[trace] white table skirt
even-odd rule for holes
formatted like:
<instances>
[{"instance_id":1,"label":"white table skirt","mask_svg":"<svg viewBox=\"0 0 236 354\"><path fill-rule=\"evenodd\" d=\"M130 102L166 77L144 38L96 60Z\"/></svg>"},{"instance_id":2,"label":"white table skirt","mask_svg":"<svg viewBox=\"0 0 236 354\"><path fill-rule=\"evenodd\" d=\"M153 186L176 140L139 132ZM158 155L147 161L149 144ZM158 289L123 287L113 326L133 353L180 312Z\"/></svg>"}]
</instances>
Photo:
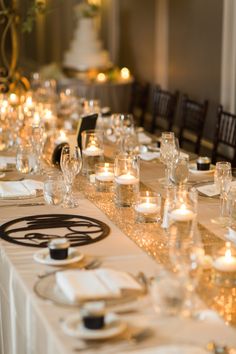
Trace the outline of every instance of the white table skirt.
<instances>
[{"instance_id":1,"label":"white table skirt","mask_svg":"<svg viewBox=\"0 0 236 354\"><path fill-rule=\"evenodd\" d=\"M0 350L0 354L66 354L73 353L73 349L78 346L79 341L64 334L60 325L60 318L64 318L76 310L57 306L42 300L35 295L33 287L39 273L51 268L34 262L32 257L36 249L16 245L0 240ZM1 208L1 223L27 215L58 213L79 214L96 218L108 224L111 229L111 234L102 241L86 246L80 247L80 251L88 255L101 257L105 266L128 271L136 274L141 270L148 275L153 275L158 265L130 240L97 208L82 196L78 208L69 211L55 207L46 206L28 207L15 207ZM236 346L236 330L226 325L222 321L216 322L204 322L173 318L163 319L155 314L151 305L148 301L145 306L140 307L138 312L131 315L124 315L124 319L135 322L149 323L156 333L150 344L159 344L165 341L171 342L182 340L192 343L197 343L204 345L210 340ZM118 344L111 353L123 353Z\"/></svg>"}]
</instances>

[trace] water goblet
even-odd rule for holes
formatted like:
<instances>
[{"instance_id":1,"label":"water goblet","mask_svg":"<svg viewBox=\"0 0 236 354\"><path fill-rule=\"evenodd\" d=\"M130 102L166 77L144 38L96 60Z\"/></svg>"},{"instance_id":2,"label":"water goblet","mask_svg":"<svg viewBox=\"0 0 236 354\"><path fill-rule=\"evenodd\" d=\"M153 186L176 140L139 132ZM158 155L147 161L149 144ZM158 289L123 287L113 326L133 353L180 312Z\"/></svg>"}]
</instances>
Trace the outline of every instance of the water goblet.
<instances>
[{"instance_id":1,"label":"water goblet","mask_svg":"<svg viewBox=\"0 0 236 354\"><path fill-rule=\"evenodd\" d=\"M228 204L228 194L231 186L232 176L231 162L221 161L216 163L216 166L214 176L214 182L216 187L219 192L220 196L220 216L212 219L212 222L223 226L227 226L230 222Z\"/></svg>"},{"instance_id":2,"label":"water goblet","mask_svg":"<svg viewBox=\"0 0 236 354\"><path fill-rule=\"evenodd\" d=\"M61 169L62 170L66 186L66 193L63 204L63 207L68 208L73 208L77 206L78 204L77 200L74 197L72 193L72 189L74 180L76 176L80 171L82 166L82 160L80 150L78 146L73 147L75 148L71 148L69 147L71 146L67 145L62 148L60 163Z\"/></svg>"},{"instance_id":3,"label":"water goblet","mask_svg":"<svg viewBox=\"0 0 236 354\"><path fill-rule=\"evenodd\" d=\"M178 160L177 161L172 167L171 176L170 178L173 183L180 186L187 183L189 175L189 157L183 156L179 156Z\"/></svg>"},{"instance_id":4,"label":"water goblet","mask_svg":"<svg viewBox=\"0 0 236 354\"><path fill-rule=\"evenodd\" d=\"M38 125L32 125L31 130L31 135L30 140L32 145L34 149L35 154L37 158L36 161L35 172L41 174L39 173L43 173L42 162L43 152L45 141L45 131L43 123Z\"/></svg>"},{"instance_id":5,"label":"water goblet","mask_svg":"<svg viewBox=\"0 0 236 354\"><path fill-rule=\"evenodd\" d=\"M171 181L170 180L171 172L173 164L177 161L178 161L179 155L179 143L173 132L163 132L161 136L160 149L160 159L166 166L166 185L169 185Z\"/></svg>"}]
</instances>

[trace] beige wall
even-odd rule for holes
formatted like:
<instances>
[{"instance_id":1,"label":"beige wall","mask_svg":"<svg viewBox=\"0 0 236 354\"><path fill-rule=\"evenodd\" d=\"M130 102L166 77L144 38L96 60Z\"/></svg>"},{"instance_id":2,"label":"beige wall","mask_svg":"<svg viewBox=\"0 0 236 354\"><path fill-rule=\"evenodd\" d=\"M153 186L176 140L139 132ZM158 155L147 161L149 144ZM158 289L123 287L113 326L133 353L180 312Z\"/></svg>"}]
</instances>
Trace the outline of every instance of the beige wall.
<instances>
[{"instance_id":1,"label":"beige wall","mask_svg":"<svg viewBox=\"0 0 236 354\"><path fill-rule=\"evenodd\" d=\"M222 32L222 12L223 0L169 0L169 88L172 90L178 89L182 92L187 93L193 98L199 100L208 99L210 103L209 112L205 126L204 136L211 139L214 133L217 105L220 100L220 88Z\"/></svg>"},{"instance_id":2,"label":"beige wall","mask_svg":"<svg viewBox=\"0 0 236 354\"><path fill-rule=\"evenodd\" d=\"M154 43L155 7L155 0L119 0L120 6L120 41L119 45L120 49L120 53L119 64L122 66L126 66L130 67L134 74L140 78L151 82L153 81L154 73L154 67L155 63L154 58Z\"/></svg>"}]
</instances>

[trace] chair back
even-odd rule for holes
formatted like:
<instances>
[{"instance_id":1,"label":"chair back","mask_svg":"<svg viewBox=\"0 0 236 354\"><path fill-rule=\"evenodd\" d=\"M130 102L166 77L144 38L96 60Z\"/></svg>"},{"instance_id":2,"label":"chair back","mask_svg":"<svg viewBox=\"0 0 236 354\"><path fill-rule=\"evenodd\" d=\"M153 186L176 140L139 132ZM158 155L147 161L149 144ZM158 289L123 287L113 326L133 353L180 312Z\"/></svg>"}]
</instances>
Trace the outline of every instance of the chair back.
<instances>
[{"instance_id":1,"label":"chair back","mask_svg":"<svg viewBox=\"0 0 236 354\"><path fill-rule=\"evenodd\" d=\"M166 130L171 131L173 126L176 109L179 95L178 90L174 93L167 91L162 90L159 86L155 86L154 88L153 97L153 112L151 132L155 134L156 130L161 131L162 131ZM164 120L167 123L165 127L162 123L160 122Z\"/></svg>"},{"instance_id":2,"label":"chair back","mask_svg":"<svg viewBox=\"0 0 236 354\"><path fill-rule=\"evenodd\" d=\"M216 129L213 149L212 156L212 163L216 163L218 158L222 159L222 158L227 160L231 162L234 168L236 165L236 115L228 112L224 111L222 105L219 105L218 110L218 116Z\"/></svg>"},{"instance_id":3,"label":"chair back","mask_svg":"<svg viewBox=\"0 0 236 354\"><path fill-rule=\"evenodd\" d=\"M194 152L199 155L201 145L201 141L203 133L204 125L207 113L208 107L208 101L206 100L202 103L195 101L191 99L186 95L184 94L182 104L182 116L179 136L180 146L183 148L184 142L193 143L194 145Z\"/></svg>"},{"instance_id":4,"label":"chair back","mask_svg":"<svg viewBox=\"0 0 236 354\"><path fill-rule=\"evenodd\" d=\"M81 135L84 130L91 130L95 129L98 116L98 115L99 114L95 113L87 116L81 117L78 122L77 133L77 141L78 145L82 151L82 139Z\"/></svg>"},{"instance_id":5,"label":"chair back","mask_svg":"<svg viewBox=\"0 0 236 354\"><path fill-rule=\"evenodd\" d=\"M135 80L132 86L131 98L130 102L129 113L132 113L134 117L135 122L140 126L144 126L145 122L145 115L147 111L149 96L150 88L150 84L146 82L143 82Z\"/></svg>"}]
</instances>

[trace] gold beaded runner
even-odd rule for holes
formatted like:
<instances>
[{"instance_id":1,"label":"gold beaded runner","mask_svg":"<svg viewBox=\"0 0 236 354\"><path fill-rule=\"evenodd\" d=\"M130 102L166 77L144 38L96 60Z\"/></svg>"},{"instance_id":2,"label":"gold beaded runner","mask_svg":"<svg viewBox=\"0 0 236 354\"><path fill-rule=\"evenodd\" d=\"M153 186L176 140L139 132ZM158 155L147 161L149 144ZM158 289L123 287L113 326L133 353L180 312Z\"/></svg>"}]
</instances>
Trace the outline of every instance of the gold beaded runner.
<instances>
[{"instance_id":1,"label":"gold beaded runner","mask_svg":"<svg viewBox=\"0 0 236 354\"><path fill-rule=\"evenodd\" d=\"M117 208L113 201L113 193L104 193L96 192L95 186L89 183L85 177L79 176L77 178L77 185L80 191L101 210L102 210L116 226L142 249L152 257L160 264L169 270L171 266L169 258L168 239L168 233L158 224L149 224L135 223L135 213L133 208ZM236 326L236 288L224 288L216 286L211 279L211 270L205 270L200 282L198 292L201 299L205 302L207 306L215 310L224 318L226 322ZM206 254L212 254L212 248L216 246L224 246L224 241L217 237L211 232L200 224L198 224L199 229ZM141 189L144 187L141 184Z\"/></svg>"}]
</instances>

